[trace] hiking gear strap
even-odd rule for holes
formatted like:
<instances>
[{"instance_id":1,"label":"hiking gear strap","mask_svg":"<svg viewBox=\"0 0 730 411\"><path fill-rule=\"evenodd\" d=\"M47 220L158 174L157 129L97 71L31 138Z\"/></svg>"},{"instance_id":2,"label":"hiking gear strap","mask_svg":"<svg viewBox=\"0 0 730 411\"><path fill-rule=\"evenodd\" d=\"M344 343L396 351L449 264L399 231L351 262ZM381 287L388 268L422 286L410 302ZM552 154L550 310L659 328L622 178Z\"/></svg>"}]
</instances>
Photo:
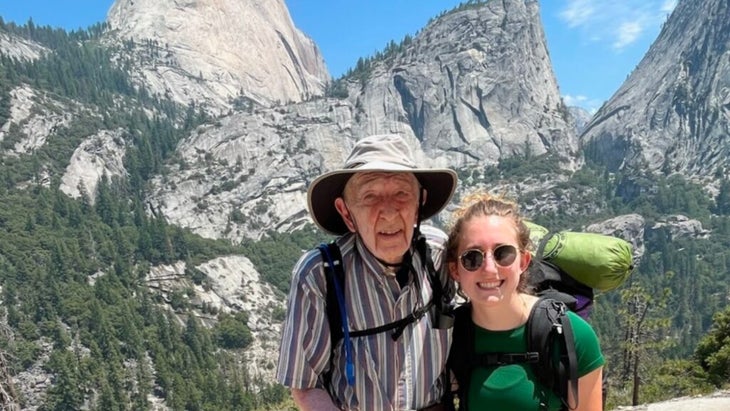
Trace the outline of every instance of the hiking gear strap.
<instances>
[{"instance_id":1,"label":"hiking gear strap","mask_svg":"<svg viewBox=\"0 0 730 411\"><path fill-rule=\"evenodd\" d=\"M579 404L578 379L578 375L577 366L578 362L575 344L575 338L572 327L567 315L562 316L565 320L563 325L563 329L565 336L563 340L565 343L565 353L567 353L568 359L568 375L569 389L572 394L575 401L575 405L571 407L572 406L568 403L570 398L567 394L565 398L566 400L565 405L570 409L577 409Z\"/></svg>"},{"instance_id":2,"label":"hiking gear strap","mask_svg":"<svg viewBox=\"0 0 730 411\"><path fill-rule=\"evenodd\" d=\"M532 308L526 327L527 351L538 351L545 354L540 356L540 360L533 366L533 370L540 384L553 391L560 399L564 407L575 409L578 405L577 355L575 349L575 339L571 324L567 314L568 307L562 302L552 299L540 298ZM543 393L542 405L543 409L548 409L548 393ZM573 407L569 402L569 392L571 392L576 403Z\"/></svg>"},{"instance_id":3,"label":"hiking gear strap","mask_svg":"<svg viewBox=\"0 0 730 411\"><path fill-rule=\"evenodd\" d=\"M459 411L463 411L468 410L467 398L475 359L475 338L474 334L475 328L472 322L471 315L471 304L464 304L454 310L453 315L453 319L454 325L452 337L452 347L464 347L464 349L452 349L449 354L446 367L446 374L450 379L452 372L458 384L457 390L453 390L453 386L449 382L443 396L442 403L446 406L448 411L456 411L454 397L458 397L459 401Z\"/></svg>"},{"instance_id":4,"label":"hiking gear strap","mask_svg":"<svg viewBox=\"0 0 730 411\"><path fill-rule=\"evenodd\" d=\"M451 306L453 294L448 291L442 282L438 272L435 268L432 260L430 248L427 243L426 237L417 232L418 238L415 242L415 248L422 260L424 267L426 270L432 291L431 299L427 305L431 310L431 322L433 327L439 329L445 329L452 328L454 323L454 309L452 305Z\"/></svg>"},{"instance_id":5,"label":"hiking gear strap","mask_svg":"<svg viewBox=\"0 0 730 411\"><path fill-rule=\"evenodd\" d=\"M331 337L330 367L323 375L323 381L326 387L331 385L335 348L341 339L344 339L345 358L346 364L345 374L349 385L354 385L354 365L352 357L352 346L351 337L358 337L376 334L388 331L395 330L391 336L393 341L397 341L409 324L419 321L425 314L429 312L434 304L434 297L425 305L402 319L376 327L363 330L350 331L346 307L344 290L345 278L344 266L339 248L335 242L319 244L318 248L322 256L323 263L326 273L326 308ZM429 254L420 254L434 273L429 273L431 279L436 276ZM404 265L410 267L411 261L410 256L404 260ZM425 238L423 244L426 245Z\"/></svg>"},{"instance_id":6,"label":"hiking gear strap","mask_svg":"<svg viewBox=\"0 0 730 411\"><path fill-rule=\"evenodd\" d=\"M475 361L473 365L476 367L479 366L483 367L507 365L521 363L537 363L539 360L539 352L511 353L498 353L490 352L488 353L476 355Z\"/></svg>"},{"instance_id":7,"label":"hiking gear strap","mask_svg":"<svg viewBox=\"0 0 730 411\"><path fill-rule=\"evenodd\" d=\"M440 277L433 264L430 247L428 246L426 238L420 231L421 221L425 204L423 200L427 192L422 186L419 187L418 212L417 221L411 242L421 258L425 269L428 275L432 290L431 300L428 305L433 309L430 313L432 326L438 329L448 329L453 327L454 321L454 308L451 301L455 293L450 290L445 289Z\"/></svg>"},{"instance_id":8,"label":"hiking gear strap","mask_svg":"<svg viewBox=\"0 0 730 411\"><path fill-rule=\"evenodd\" d=\"M352 348L348 323L347 311L344 299L344 293L342 288L344 284L344 272L341 254L338 247L333 243L327 244L322 244L318 247L323 257L325 267L330 267L327 271L327 302L328 320L330 323L330 332L339 334L339 338L335 341L333 333L331 340L337 342L340 338L344 338L345 358L346 362L345 371L346 378L350 386L354 385L354 364L352 358ZM330 369L325 378L327 385L331 384L331 370L333 366L334 344L331 348L330 361ZM332 327L333 320L339 322L340 326ZM334 310L334 303L338 306L339 310Z\"/></svg>"}]
</instances>

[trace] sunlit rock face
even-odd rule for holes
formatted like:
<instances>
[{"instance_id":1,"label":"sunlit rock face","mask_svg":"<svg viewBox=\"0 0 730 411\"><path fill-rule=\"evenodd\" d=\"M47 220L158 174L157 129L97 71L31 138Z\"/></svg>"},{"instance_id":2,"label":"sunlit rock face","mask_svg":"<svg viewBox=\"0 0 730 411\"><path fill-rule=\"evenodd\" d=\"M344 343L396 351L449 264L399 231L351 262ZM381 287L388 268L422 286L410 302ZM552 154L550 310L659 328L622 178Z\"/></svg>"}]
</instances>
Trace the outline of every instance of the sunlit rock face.
<instances>
[{"instance_id":1,"label":"sunlit rock face","mask_svg":"<svg viewBox=\"0 0 730 411\"><path fill-rule=\"evenodd\" d=\"M23 38L4 32L0 32L0 53L8 57L20 60L35 60L45 55L48 51L45 47L31 40Z\"/></svg>"},{"instance_id":2,"label":"sunlit rock face","mask_svg":"<svg viewBox=\"0 0 730 411\"><path fill-rule=\"evenodd\" d=\"M730 21L730 6L726 0L709 0L705 1L680 1L647 54L626 81L612 97L594 116L580 138L587 150L586 155L614 170L624 169L669 174L677 172L690 176L710 176L727 168L730 157L730 144L727 137L730 132Z\"/></svg>"},{"instance_id":3,"label":"sunlit rock face","mask_svg":"<svg viewBox=\"0 0 730 411\"><path fill-rule=\"evenodd\" d=\"M357 82L350 83L350 99L358 109L357 115L363 133L393 131L412 134L421 142L425 151L437 157L444 156L452 167L493 165L504 159L528 153L535 156L551 152L563 158L565 167L573 167L580 163L577 139L569 112L562 102L548 53L537 1L492 1L444 14L430 23L409 42L402 44L399 49L373 66L363 87Z\"/></svg>"},{"instance_id":4,"label":"sunlit rock face","mask_svg":"<svg viewBox=\"0 0 730 411\"><path fill-rule=\"evenodd\" d=\"M322 94L329 77L323 58L314 42L294 26L283 0L116 0L106 18L110 27L108 37L120 41L134 39L134 46L128 42L123 45L125 55L135 49L136 67L132 67L137 81L151 91L185 104L192 102L219 113L231 108L233 99L243 96L262 104L299 101Z\"/></svg>"},{"instance_id":5,"label":"sunlit rock face","mask_svg":"<svg viewBox=\"0 0 730 411\"><path fill-rule=\"evenodd\" d=\"M447 13L432 22L409 42L405 42L389 57L375 61L363 79L349 78L346 82L347 96L241 111L218 119L215 124L201 126L178 146L179 164L172 165L169 173L152 181L148 199L168 220L207 237L232 239L257 238L269 230L288 231L299 228L309 221L305 195L308 184L320 173L336 168L343 163L349 150L357 139L369 134L398 133L405 137L422 163L433 167L482 168L512 157L537 156L548 153L562 158L561 167L572 168L581 163L572 117L561 101L547 51L537 2L532 1L491 2Z\"/></svg>"}]
</instances>

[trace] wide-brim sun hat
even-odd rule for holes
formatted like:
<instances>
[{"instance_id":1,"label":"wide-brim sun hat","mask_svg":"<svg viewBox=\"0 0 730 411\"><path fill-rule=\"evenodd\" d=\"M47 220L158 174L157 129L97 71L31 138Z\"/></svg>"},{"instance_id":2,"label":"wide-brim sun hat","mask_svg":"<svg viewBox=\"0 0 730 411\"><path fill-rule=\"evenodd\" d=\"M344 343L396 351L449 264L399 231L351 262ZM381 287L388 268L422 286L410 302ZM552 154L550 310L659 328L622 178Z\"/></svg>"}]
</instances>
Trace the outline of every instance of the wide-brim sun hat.
<instances>
[{"instance_id":1,"label":"wide-brim sun hat","mask_svg":"<svg viewBox=\"0 0 730 411\"><path fill-rule=\"evenodd\" d=\"M310 215L317 226L327 233L340 235L349 231L334 205L335 199L341 197L346 183L356 173L365 172L413 173L427 193L425 203L421 209L419 217L421 221L432 217L444 208L452 198L457 182L457 176L454 170L446 168L439 169L419 168L415 162L410 147L401 136L394 134L381 134L363 138L357 141L345 163L343 168L328 172L317 177L310 185L308 191L308 204Z\"/></svg>"}]
</instances>

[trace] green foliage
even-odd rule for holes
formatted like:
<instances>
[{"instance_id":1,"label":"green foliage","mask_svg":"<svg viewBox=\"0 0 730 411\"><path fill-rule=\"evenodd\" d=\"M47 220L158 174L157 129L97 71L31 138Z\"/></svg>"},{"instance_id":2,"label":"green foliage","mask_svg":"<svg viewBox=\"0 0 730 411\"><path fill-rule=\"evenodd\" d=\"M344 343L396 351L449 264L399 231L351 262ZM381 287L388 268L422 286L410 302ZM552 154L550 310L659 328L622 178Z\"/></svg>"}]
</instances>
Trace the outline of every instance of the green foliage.
<instances>
[{"instance_id":1,"label":"green foliage","mask_svg":"<svg viewBox=\"0 0 730 411\"><path fill-rule=\"evenodd\" d=\"M0 166L0 298L14 336L0 335L0 347L7 353L8 367L14 375L33 366L48 354L45 367L54 377L54 387L48 390L40 410L100 409L150 409L147 396L153 393L163 398L171 410L246 410L265 405L247 374L228 351L218 349L215 331L202 326L193 313L187 289L171 295L177 314L170 313L162 294L152 292L144 280L151 266L185 261L189 267L222 255L241 254L244 250L223 240L211 241L169 224L145 200L144 190L152 176L161 174L180 140L208 117L197 107L178 107L132 86L123 68L125 62L112 59L110 51L98 43L99 27L71 34L29 24L21 27L0 22L0 29L41 42L54 52L34 61L19 61L0 54L0 119L7 118L7 92L25 82L60 101L69 98L94 106L94 113L75 113L73 121L54 130L44 145L28 155L4 156ZM118 142L128 147L123 161L129 178L122 180L103 175L94 194L83 191L80 199L71 199L59 189L60 179L72 154L88 136L103 130L126 130ZM241 347L251 342L241 313L226 322L225 342ZM266 397L280 400L279 387L266 387ZM191 268L188 274L195 281L203 282L199 272ZM8 135L10 141L24 137L11 127ZM62 114L53 105L43 109ZM150 50L159 50L159 45L149 44ZM52 180L39 184L47 174ZM182 327L178 318L188 318Z\"/></svg>"},{"instance_id":2,"label":"green foliage","mask_svg":"<svg viewBox=\"0 0 730 411\"><path fill-rule=\"evenodd\" d=\"M510 179L523 178L529 176L535 176L545 174L554 174L560 171L559 164L560 160L557 156L546 154L534 157L528 149L524 155L518 155L502 159L496 168L497 175L503 178L508 175ZM484 174L489 174L486 170Z\"/></svg>"},{"instance_id":3,"label":"green foliage","mask_svg":"<svg viewBox=\"0 0 730 411\"><path fill-rule=\"evenodd\" d=\"M47 365L49 371L56 375L55 383L49 390L48 395L48 399L43 409L50 410L73 410L80 409L84 401L84 395L83 390L85 381L82 377L79 361L70 351L55 351Z\"/></svg>"},{"instance_id":4,"label":"green foliage","mask_svg":"<svg viewBox=\"0 0 730 411\"><path fill-rule=\"evenodd\" d=\"M666 339L670 317L664 315L671 293L669 289L662 290L657 294L648 292L642 287L635 284L620 291L621 304L618 312L622 323L624 337L620 344L622 351L622 362L619 379L621 381L633 381L632 391L633 396L632 405L639 404L640 381L644 380L642 370L646 368L646 361L651 366L656 359L656 354L661 354L671 346L672 340Z\"/></svg>"},{"instance_id":5,"label":"green foliage","mask_svg":"<svg viewBox=\"0 0 730 411\"><path fill-rule=\"evenodd\" d=\"M706 221L709 217L714 206L713 200L705 193L703 187L687 180L678 175L674 175L668 178L657 176L638 176L630 174L619 174L615 177L617 182L613 205L613 211L618 214L631 212L641 214L646 217L652 218L663 215L674 214L681 214Z\"/></svg>"},{"instance_id":6,"label":"green foliage","mask_svg":"<svg viewBox=\"0 0 730 411\"><path fill-rule=\"evenodd\" d=\"M337 79L327 84L325 91L325 96L343 99L347 98L349 94L347 89L347 85L344 79Z\"/></svg>"},{"instance_id":7,"label":"green foliage","mask_svg":"<svg viewBox=\"0 0 730 411\"><path fill-rule=\"evenodd\" d=\"M349 69L341 78L334 81L330 90L328 86L327 96L347 98L347 89L343 82L345 80L357 80L363 87L369 79L372 73L373 68L380 62L386 62L391 61L404 52L413 41L412 35L406 35L398 44L391 40L382 51L378 51L373 56L359 58L354 68Z\"/></svg>"},{"instance_id":8,"label":"green foliage","mask_svg":"<svg viewBox=\"0 0 730 411\"><path fill-rule=\"evenodd\" d=\"M9 91L8 83L4 76L4 70L0 69L0 127L4 125L8 121L10 117L11 101L11 97Z\"/></svg>"},{"instance_id":9,"label":"green foliage","mask_svg":"<svg viewBox=\"0 0 730 411\"><path fill-rule=\"evenodd\" d=\"M244 241L241 246L244 250L244 254L250 259L264 280L284 293L288 292L290 284L292 270L295 264L305 251L316 247L319 243L331 240L332 239L319 231L310 227L290 233L271 232L264 238L258 241Z\"/></svg>"},{"instance_id":10,"label":"green foliage","mask_svg":"<svg viewBox=\"0 0 730 411\"><path fill-rule=\"evenodd\" d=\"M724 383L730 382L730 306L715 314L710 332L701 339L695 351L695 357L707 372L712 382L719 386Z\"/></svg>"},{"instance_id":11,"label":"green foliage","mask_svg":"<svg viewBox=\"0 0 730 411\"><path fill-rule=\"evenodd\" d=\"M462 2L451 10L446 10L441 13L435 17L430 19L427 24L428 25L432 24L434 21L439 19L446 15L457 12L465 10L474 8L478 8L492 0L466 0L468 1Z\"/></svg>"},{"instance_id":12,"label":"green foliage","mask_svg":"<svg viewBox=\"0 0 730 411\"><path fill-rule=\"evenodd\" d=\"M716 204L714 211L720 215L730 215L730 180L726 179L722 179L719 190L719 192L715 200Z\"/></svg>"},{"instance_id":13,"label":"green foliage","mask_svg":"<svg viewBox=\"0 0 730 411\"><path fill-rule=\"evenodd\" d=\"M692 396L706 394L716 389L709 381L707 373L695 362L688 360L669 360L661 365L651 379L647 379L642 391L642 397L645 402L652 402L664 400L668 397L673 397Z\"/></svg>"},{"instance_id":14,"label":"green foliage","mask_svg":"<svg viewBox=\"0 0 730 411\"><path fill-rule=\"evenodd\" d=\"M671 398L702 395L708 394L716 389L709 381L707 373L695 362L689 359L670 359L665 362L655 363L650 367L646 367L645 373L648 377L643 379L639 396L642 403L648 403L664 401ZM617 378L611 378L612 383L608 390L608 397L605 409L612 410L624 405L632 403L631 395L632 385L630 380L621 380Z\"/></svg>"},{"instance_id":15,"label":"green foliage","mask_svg":"<svg viewBox=\"0 0 730 411\"><path fill-rule=\"evenodd\" d=\"M243 349L250 345L253 341L253 337L250 330L247 325L248 317L245 313L241 312L232 316L227 314L223 314L219 317L219 321L215 329L216 341L220 347L230 349Z\"/></svg>"}]
</instances>

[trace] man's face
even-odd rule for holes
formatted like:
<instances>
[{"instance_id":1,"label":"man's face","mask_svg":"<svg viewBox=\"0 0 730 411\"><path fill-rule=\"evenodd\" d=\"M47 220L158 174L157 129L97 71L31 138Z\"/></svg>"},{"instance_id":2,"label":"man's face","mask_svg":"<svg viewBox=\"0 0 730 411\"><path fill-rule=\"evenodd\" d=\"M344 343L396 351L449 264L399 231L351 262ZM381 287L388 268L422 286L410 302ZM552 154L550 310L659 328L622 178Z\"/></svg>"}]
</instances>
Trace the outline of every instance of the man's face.
<instances>
[{"instance_id":1,"label":"man's face","mask_svg":"<svg viewBox=\"0 0 730 411\"><path fill-rule=\"evenodd\" d=\"M395 264L400 263L411 243L417 218L419 184L414 175L407 173L363 172L355 174L347 183L342 198L335 199L335 205L350 231L358 233L366 246L376 257L388 263Z\"/></svg>"}]
</instances>

